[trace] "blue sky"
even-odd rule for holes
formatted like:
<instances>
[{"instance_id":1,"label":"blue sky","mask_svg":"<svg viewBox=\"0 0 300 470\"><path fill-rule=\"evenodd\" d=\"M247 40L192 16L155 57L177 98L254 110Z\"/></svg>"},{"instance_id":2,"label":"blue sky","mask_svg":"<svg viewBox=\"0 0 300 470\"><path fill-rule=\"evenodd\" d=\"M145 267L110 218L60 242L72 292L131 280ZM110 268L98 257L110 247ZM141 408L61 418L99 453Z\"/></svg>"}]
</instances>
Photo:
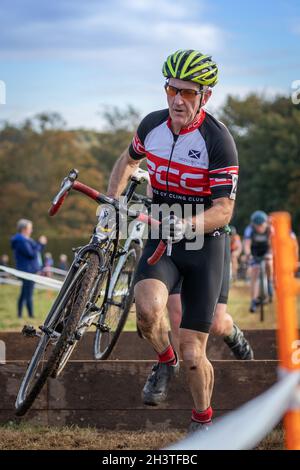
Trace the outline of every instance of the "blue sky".
<instances>
[{"instance_id":1,"label":"blue sky","mask_svg":"<svg viewBox=\"0 0 300 470\"><path fill-rule=\"evenodd\" d=\"M70 127L86 127L100 129L103 123L99 112L106 106L118 106L122 108L131 103L143 114L165 107L165 98L162 87L164 82L161 72L162 63L168 54L180 48L194 48L213 55L220 68L220 79L208 107L213 111L219 107L228 93L243 96L251 91L257 91L270 95L281 92L290 93L292 80L300 80L300 0L254 0L247 2L232 0L218 0L211 2L200 0L73 0L53 0L49 2L34 0L1 0L0 61L0 79L6 83L6 105L0 105L0 118L18 122L41 111L56 111L62 114Z\"/></svg>"}]
</instances>

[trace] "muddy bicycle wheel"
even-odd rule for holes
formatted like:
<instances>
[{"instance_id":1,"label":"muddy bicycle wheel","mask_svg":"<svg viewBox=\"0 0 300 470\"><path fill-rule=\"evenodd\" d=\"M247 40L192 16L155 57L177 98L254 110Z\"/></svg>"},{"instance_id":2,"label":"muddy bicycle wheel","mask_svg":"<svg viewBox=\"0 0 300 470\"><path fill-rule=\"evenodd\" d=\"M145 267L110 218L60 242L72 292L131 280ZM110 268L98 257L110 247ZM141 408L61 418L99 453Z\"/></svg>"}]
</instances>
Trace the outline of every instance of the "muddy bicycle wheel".
<instances>
[{"instance_id":1,"label":"muddy bicycle wheel","mask_svg":"<svg viewBox=\"0 0 300 470\"><path fill-rule=\"evenodd\" d=\"M97 278L99 270L100 261L98 255L94 253L88 253L87 257L82 263L69 283L57 305L56 310L52 316L52 323L47 324L42 330L43 332L37 347L30 362L21 384L15 404L17 416L22 416L27 412L42 389L47 379L55 370L59 365L61 359L67 350L74 345L76 327L89 299L90 293Z\"/></svg>"}]
</instances>

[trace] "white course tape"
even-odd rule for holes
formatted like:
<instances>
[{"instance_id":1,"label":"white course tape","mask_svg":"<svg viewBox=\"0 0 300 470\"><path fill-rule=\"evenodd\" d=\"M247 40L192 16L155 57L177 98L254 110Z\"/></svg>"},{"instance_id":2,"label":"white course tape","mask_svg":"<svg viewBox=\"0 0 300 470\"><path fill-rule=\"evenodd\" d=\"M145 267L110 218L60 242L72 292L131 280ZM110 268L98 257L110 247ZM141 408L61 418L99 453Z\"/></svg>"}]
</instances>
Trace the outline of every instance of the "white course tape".
<instances>
[{"instance_id":1,"label":"white course tape","mask_svg":"<svg viewBox=\"0 0 300 470\"><path fill-rule=\"evenodd\" d=\"M21 280L17 280L11 277L2 277L0 274L0 285L6 284L4 285L10 285L19 287L22 286L22 282ZM38 284L40 283L35 283L35 287L36 289L45 290L59 291L60 289L61 288L54 287L47 285L48 286L42 285Z\"/></svg>"},{"instance_id":2,"label":"white course tape","mask_svg":"<svg viewBox=\"0 0 300 470\"><path fill-rule=\"evenodd\" d=\"M63 276L66 276L67 272L67 271L57 268L51 267L50 267L47 266L43 268L43 272L48 273L48 272L56 274Z\"/></svg>"},{"instance_id":3,"label":"white course tape","mask_svg":"<svg viewBox=\"0 0 300 470\"><path fill-rule=\"evenodd\" d=\"M23 279L31 280L44 287L59 291L63 285L63 281L58 280L42 276L21 271L15 269L0 265L0 270L8 273L16 277ZM125 288L114 291L114 296L123 296L127 294L129 289ZM6 284L19 285L14 282L9 282L0 280L0 283ZM101 295L104 295L105 291L101 291Z\"/></svg>"},{"instance_id":4,"label":"white course tape","mask_svg":"<svg viewBox=\"0 0 300 470\"><path fill-rule=\"evenodd\" d=\"M59 291L63 283L62 281L57 280L38 275L25 272L17 270L13 268L8 268L10 267L0 265L0 271L3 271L8 273L16 277L24 279L33 281L41 285L52 288Z\"/></svg>"},{"instance_id":5,"label":"white course tape","mask_svg":"<svg viewBox=\"0 0 300 470\"><path fill-rule=\"evenodd\" d=\"M290 408L290 404L293 399L297 386L300 381L300 371L290 373L274 385L267 391L224 417L219 419L207 432L197 431L187 437L183 440L169 447L168 450L244 450L253 448L273 429L280 420L284 413Z\"/></svg>"}]
</instances>

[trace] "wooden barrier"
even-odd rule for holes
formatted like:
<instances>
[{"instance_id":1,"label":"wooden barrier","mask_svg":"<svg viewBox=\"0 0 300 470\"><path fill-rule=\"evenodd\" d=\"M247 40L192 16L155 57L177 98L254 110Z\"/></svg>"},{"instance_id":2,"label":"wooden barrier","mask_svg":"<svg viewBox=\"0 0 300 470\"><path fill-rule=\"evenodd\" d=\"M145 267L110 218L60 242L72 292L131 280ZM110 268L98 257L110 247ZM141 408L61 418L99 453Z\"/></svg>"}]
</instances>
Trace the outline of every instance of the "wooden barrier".
<instances>
[{"instance_id":1,"label":"wooden barrier","mask_svg":"<svg viewBox=\"0 0 300 470\"><path fill-rule=\"evenodd\" d=\"M112 354L110 359L125 360L148 360L156 358L152 348L146 341L139 338L136 332L123 332L115 349ZM277 359L276 343L276 330L244 330L245 336L249 341L254 351L255 359L262 360L273 360ZM30 360L37 343L36 339L26 338L19 333L15 332L0 332L0 339L6 344L6 360ZM220 337L210 336L208 342L208 357L212 360L229 360L234 358L228 347ZM94 332L88 332L83 338L75 350L72 356L72 360L93 360L93 348Z\"/></svg>"},{"instance_id":2,"label":"wooden barrier","mask_svg":"<svg viewBox=\"0 0 300 470\"><path fill-rule=\"evenodd\" d=\"M47 425L65 425L94 426L100 428L120 430L125 429L185 429L188 425L193 404L186 382L184 371L181 370L179 377L172 382L168 401L159 407L145 407L141 401L141 392L152 365L153 361L70 361L59 380L50 379L33 405L32 410L23 418L16 419ZM235 408L250 400L269 388L276 380L277 361L269 360L261 361L213 361L215 373L215 384L212 404L217 416ZM9 361L0 367L0 422L5 423L14 419L14 403L19 386L26 367L25 361Z\"/></svg>"}]
</instances>

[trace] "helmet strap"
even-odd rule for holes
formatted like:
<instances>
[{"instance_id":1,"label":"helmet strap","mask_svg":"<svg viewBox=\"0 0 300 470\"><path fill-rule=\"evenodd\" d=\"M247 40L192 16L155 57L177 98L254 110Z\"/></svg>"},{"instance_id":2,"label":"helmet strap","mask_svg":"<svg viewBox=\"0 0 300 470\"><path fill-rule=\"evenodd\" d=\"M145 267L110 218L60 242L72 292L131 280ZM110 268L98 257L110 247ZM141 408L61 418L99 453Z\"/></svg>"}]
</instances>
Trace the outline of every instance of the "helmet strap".
<instances>
[{"instance_id":1,"label":"helmet strap","mask_svg":"<svg viewBox=\"0 0 300 470\"><path fill-rule=\"evenodd\" d=\"M198 109L196 113L196 115L201 111L203 99L203 93L201 93L200 101Z\"/></svg>"}]
</instances>

